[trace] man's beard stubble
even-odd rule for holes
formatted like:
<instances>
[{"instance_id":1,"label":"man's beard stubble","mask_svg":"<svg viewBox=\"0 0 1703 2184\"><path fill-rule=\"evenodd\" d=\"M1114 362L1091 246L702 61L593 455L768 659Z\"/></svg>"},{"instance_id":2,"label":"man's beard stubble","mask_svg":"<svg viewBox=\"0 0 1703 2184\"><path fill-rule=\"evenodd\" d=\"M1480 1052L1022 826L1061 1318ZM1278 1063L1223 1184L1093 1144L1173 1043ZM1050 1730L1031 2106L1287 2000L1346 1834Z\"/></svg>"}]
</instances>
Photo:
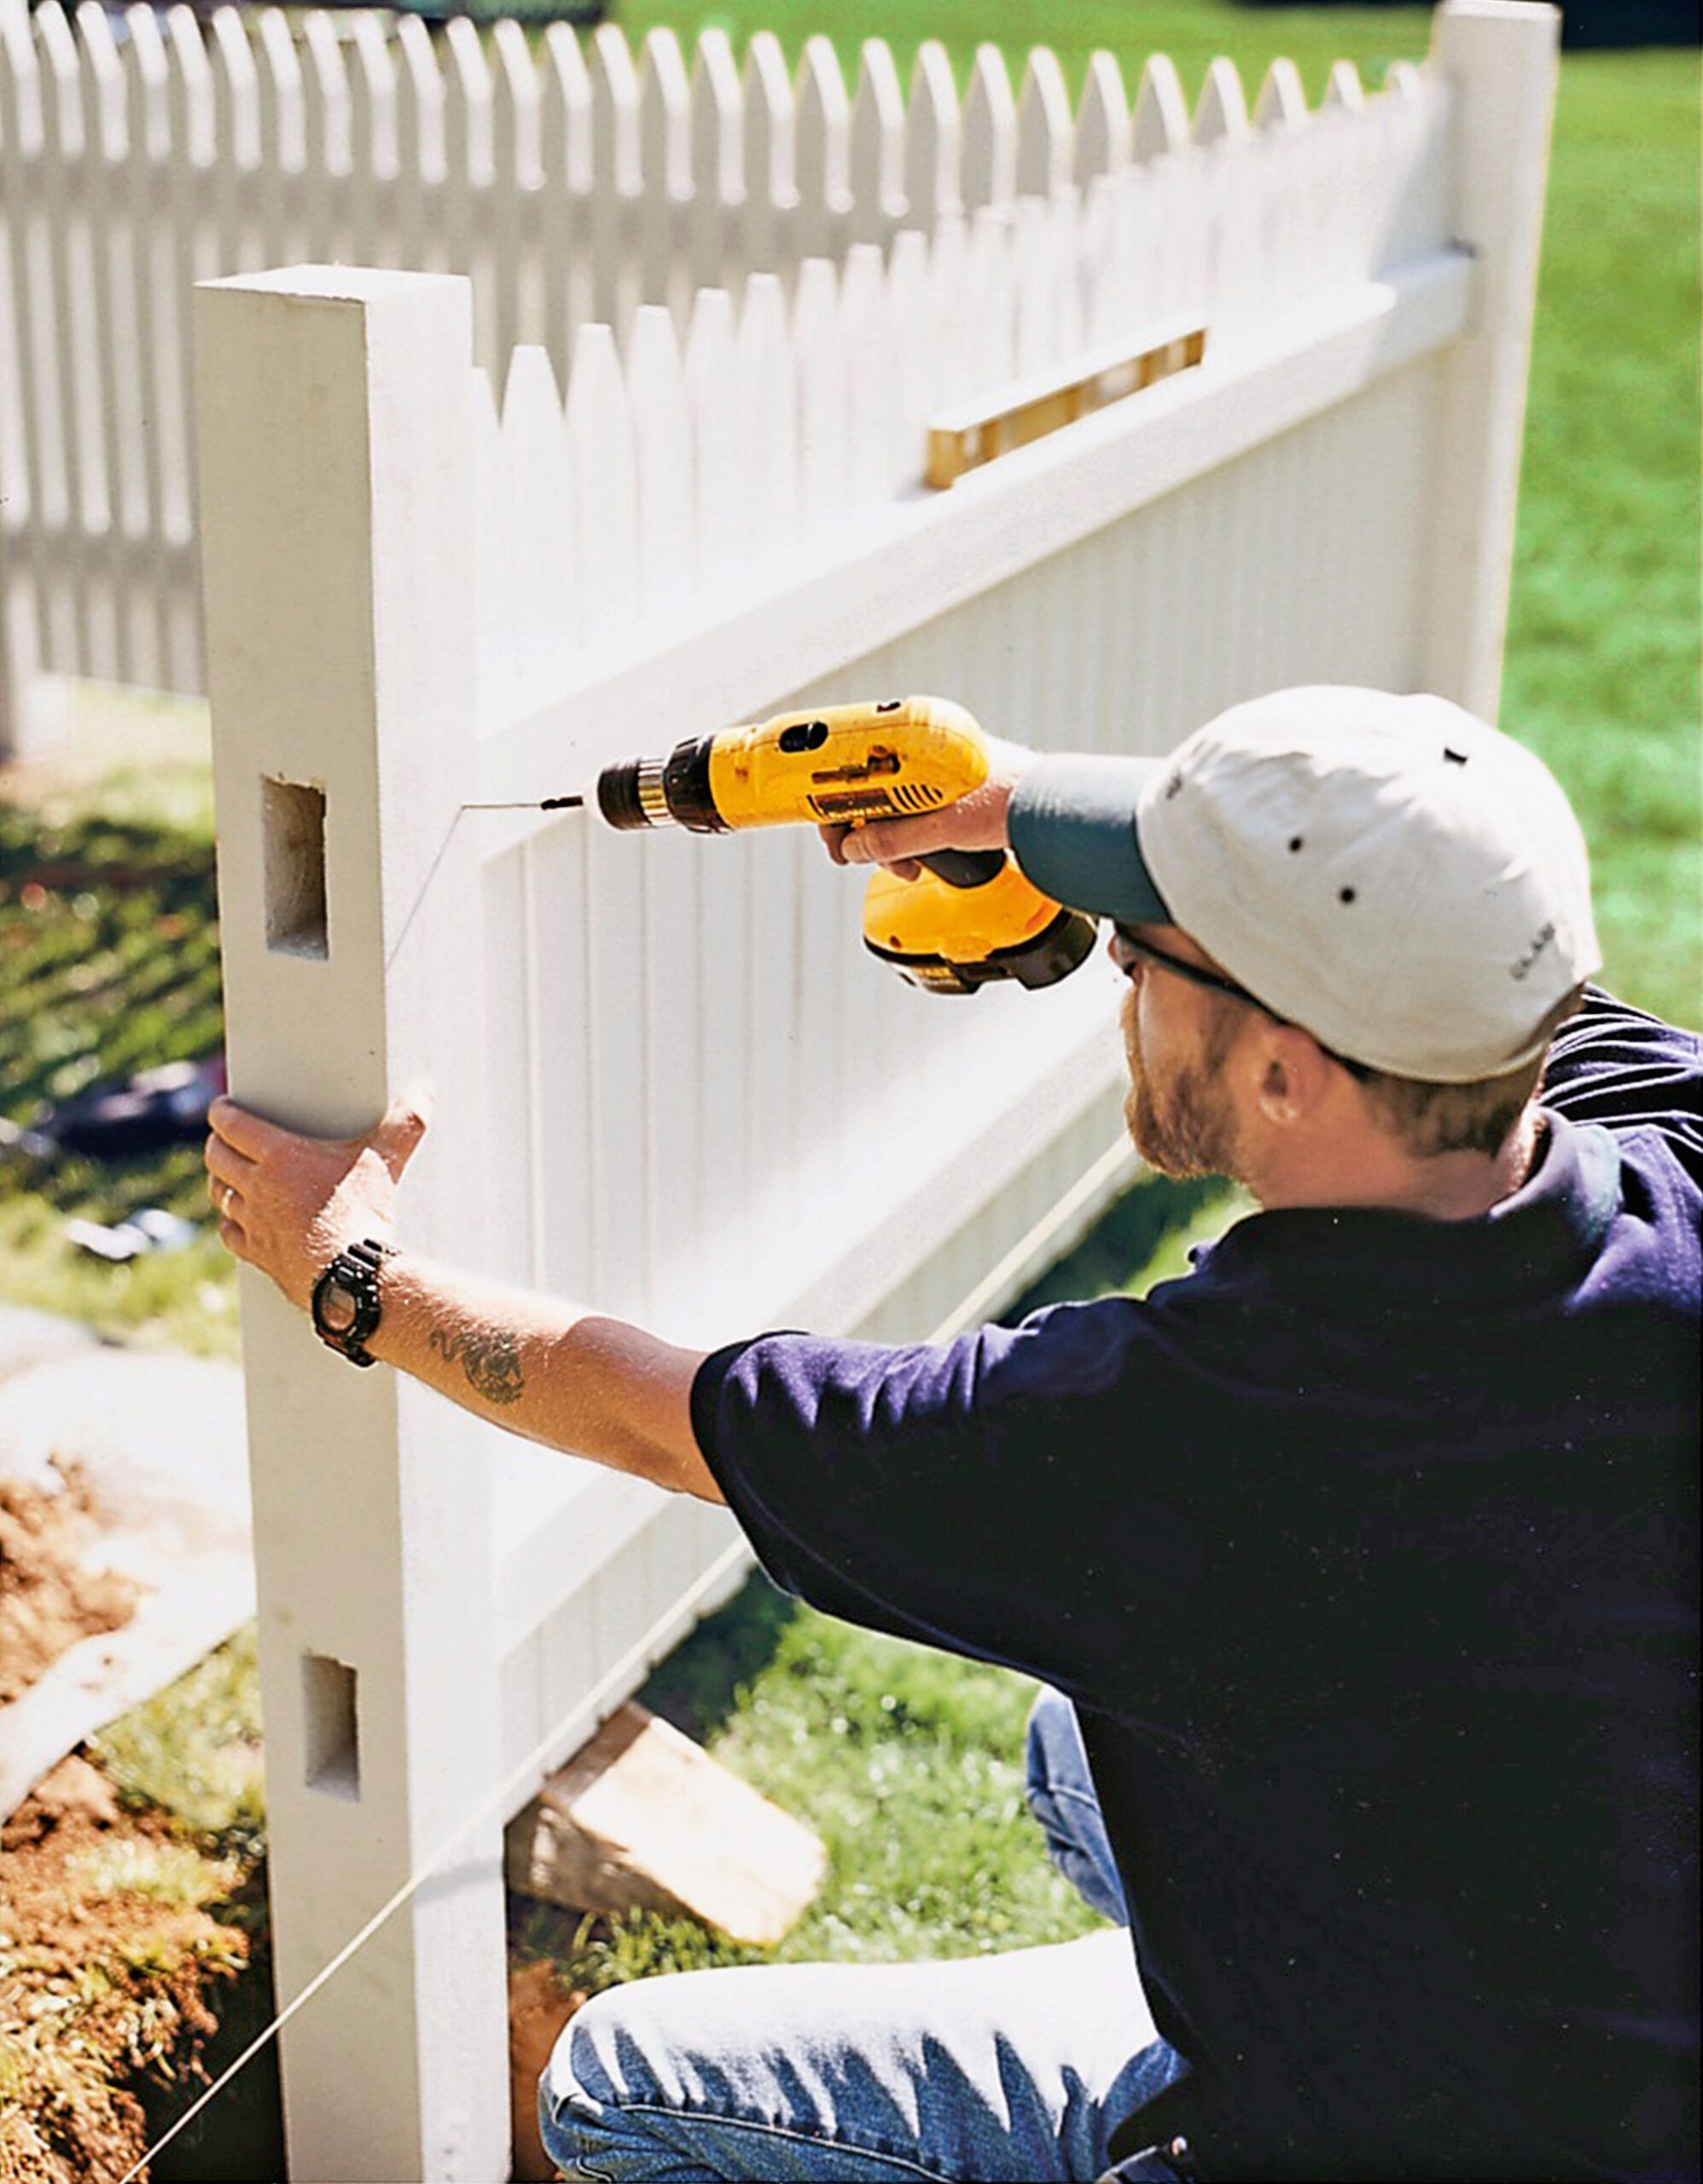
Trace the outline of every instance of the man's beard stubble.
<instances>
[{"instance_id":1,"label":"man's beard stubble","mask_svg":"<svg viewBox=\"0 0 1703 2184\"><path fill-rule=\"evenodd\" d=\"M1177 1179L1236 1174L1236 1129L1219 1072L1235 1040L1236 1024L1229 1014L1210 1024L1200 1059L1179 1064L1163 1084L1157 1083L1145 1066L1136 1030L1136 992L1132 986L1124 997L1121 1019L1130 1084L1123 1103L1126 1124L1137 1153L1154 1170Z\"/></svg>"}]
</instances>

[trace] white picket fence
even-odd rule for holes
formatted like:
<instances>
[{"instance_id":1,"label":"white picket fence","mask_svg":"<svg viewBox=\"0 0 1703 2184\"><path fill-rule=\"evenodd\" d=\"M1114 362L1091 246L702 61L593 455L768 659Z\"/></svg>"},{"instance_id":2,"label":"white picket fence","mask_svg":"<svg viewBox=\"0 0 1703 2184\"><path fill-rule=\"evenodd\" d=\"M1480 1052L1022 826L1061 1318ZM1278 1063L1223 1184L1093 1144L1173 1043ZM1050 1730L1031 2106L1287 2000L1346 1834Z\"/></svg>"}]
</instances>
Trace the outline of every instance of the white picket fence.
<instances>
[{"instance_id":1,"label":"white picket fence","mask_svg":"<svg viewBox=\"0 0 1703 2184\"><path fill-rule=\"evenodd\" d=\"M191 692L202 688L189 363L189 298L195 280L305 260L466 272L474 279L476 356L499 375L519 344L541 345L563 379L581 328L606 323L625 341L640 304L667 304L683 333L694 293L771 271L791 301L802 266L962 219L1075 187L1092 200L1101 183L1186 140L1190 121L1173 69L1155 60L1131 105L1113 57L1096 55L1074 113L1055 55L1032 53L1015 94L998 49L979 49L962 102L944 49L925 43L905 90L885 43L866 43L851 89L827 38L808 41L793 78L773 36L754 37L741 67L723 32L706 31L688 61L671 32L653 31L636 56L613 25L583 44L564 24L532 41L511 21L485 38L460 19L436 42L417 18L221 8L204 25L192 11L0 1L0 750L20 741L49 697L42 673L87 675ZM1329 158L1329 128L1308 121L1293 67L1276 64L1255 105L1257 127L1302 138L1296 171ZM1234 71L1215 68L1193 126L1202 142L1244 131L1247 114ZM1071 300L1058 320L1020 326L1020 349L1071 337ZM1364 96L1351 68L1335 74L1326 106L1353 113Z\"/></svg>"},{"instance_id":2,"label":"white picket fence","mask_svg":"<svg viewBox=\"0 0 1703 2184\"><path fill-rule=\"evenodd\" d=\"M1555 58L1553 9L1449 0L1426 68L1307 114L1280 67L1256 129L1233 71L1216 67L1192 126L1162 66L1148 71L1148 157L1032 197L799 259L792 278L734 255L740 282L575 334L565 399L546 349L516 349L494 400L469 283L438 274L306 267L218 283L198 298L196 404L231 1067L239 1096L299 1127L358 1130L418 1071L439 1083L438 1118L407 1188L410 1242L702 1343L782 1323L907 1339L987 1311L1084 1223L1122 1178L1113 979L1097 961L1049 992L924 996L862 956L856 886L799 830L721 839L612 836L589 816L470 815L466 804L586 790L602 764L794 704L933 689L966 702L991 729L1055 748L1159 750L1224 703L1304 679L1427 687L1494 711ZM500 1824L744 1566L725 1516L532 1449L384 1373L351 1373L259 1280L243 1281L261 1602L274 1926L281 2000L296 1994L423 1864L434 1873L287 2025L282 2042L292 2172L299 2178L497 2178L507 2173ZM916 483L933 410L1177 321L1207 328L1204 362L931 494Z\"/></svg>"}]
</instances>

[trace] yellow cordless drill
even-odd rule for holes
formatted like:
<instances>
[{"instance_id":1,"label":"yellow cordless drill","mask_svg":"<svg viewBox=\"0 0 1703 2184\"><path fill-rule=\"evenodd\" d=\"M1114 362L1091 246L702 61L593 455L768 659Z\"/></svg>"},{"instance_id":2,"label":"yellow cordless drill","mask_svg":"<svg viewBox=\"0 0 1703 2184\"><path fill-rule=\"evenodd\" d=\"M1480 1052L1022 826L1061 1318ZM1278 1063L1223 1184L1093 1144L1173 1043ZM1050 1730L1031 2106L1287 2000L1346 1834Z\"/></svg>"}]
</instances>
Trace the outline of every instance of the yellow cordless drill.
<instances>
[{"instance_id":1,"label":"yellow cordless drill","mask_svg":"<svg viewBox=\"0 0 1703 2184\"><path fill-rule=\"evenodd\" d=\"M597 804L606 821L620 830L673 824L706 834L787 823L851 824L916 816L950 804L983 783L990 769L985 741L973 716L950 700L918 697L799 711L679 743L666 758L640 758L607 767L597 781ZM1003 851L936 852L920 860L925 872L910 882L882 868L873 868L863 903L863 937L869 949L915 985L932 992L969 993L991 982L1011 979L1032 990L1055 983L1077 967L1095 944L1095 921L1041 895Z\"/></svg>"}]
</instances>

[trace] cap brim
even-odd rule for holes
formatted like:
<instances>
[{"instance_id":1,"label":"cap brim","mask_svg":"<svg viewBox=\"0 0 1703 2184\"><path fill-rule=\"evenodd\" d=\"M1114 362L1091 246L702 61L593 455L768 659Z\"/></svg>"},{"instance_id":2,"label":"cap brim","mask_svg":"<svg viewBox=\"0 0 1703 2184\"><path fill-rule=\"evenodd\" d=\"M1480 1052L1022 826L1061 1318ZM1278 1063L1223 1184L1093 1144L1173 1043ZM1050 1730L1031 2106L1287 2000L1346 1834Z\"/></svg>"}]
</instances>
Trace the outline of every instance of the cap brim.
<instances>
[{"instance_id":1,"label":"cap brim","mask_svg":"<svg viewBox=\"0 0 1703 2184\"><path fill-rule=\"evenodd\" d=\"M1043 892L1068 908L1131 924L1171 922L1171 915L1142 857L1136 817L1143 787L1164 761L1156 758L1063 756L1041 758L1025 773L1012 796L1008 821L1011 847L1024 874Z\"/></svg>"}]
</instances>

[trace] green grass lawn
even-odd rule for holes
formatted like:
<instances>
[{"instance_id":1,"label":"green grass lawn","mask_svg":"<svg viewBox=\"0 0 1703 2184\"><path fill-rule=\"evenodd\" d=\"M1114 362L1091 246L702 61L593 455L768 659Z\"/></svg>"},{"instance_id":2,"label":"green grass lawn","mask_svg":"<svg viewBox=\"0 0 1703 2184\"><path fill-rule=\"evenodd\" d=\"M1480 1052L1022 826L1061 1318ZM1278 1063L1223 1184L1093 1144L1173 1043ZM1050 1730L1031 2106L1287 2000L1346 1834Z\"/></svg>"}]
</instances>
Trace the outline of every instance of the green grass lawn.
<instances>
[{"instance_id":1,"label":"green grass lawn","mask_svg":"<svg viewBox=\"0 0 1703 2184\"><path fill-rule=\"evenodd\" d=\"M1700 895L1697 112L1693 57L1657 52L1568 55L1563 65L1517 551L1502 719L1542 748L1575 796L1592 843L1610 982L1630 998L1694 1024L1703 961ZM669 1664L648 1695L824 1833L834 1856L828 1888L785 1953L904 1957L1010 1946L1078 1931L1085 1916L1049 1873L1020 1809L1020 1729L1029 1693L1020 1682L796 1614L753 1587ZM38 1101L111 1068L206 1050L218 1038L206 799L169 776L130 783L120 808L72 796L0 818L0 1116L24 1123ZM1130 84L1151 47L1171 52L1192 92L1215 52L1236 57L1252 89L1274 52L1291 54L1316 96L1330 60L1346 54L1375 79L1391 59L1423 54L1429 18L1421 9L1253 10L1218 0L969 5L967 0L844 0L831 11L797 0L741 0L715 15L739 41L759 25L776 29L789 50L826 29L852 66L861 37L886 36L906 67L921 29L947 40L962 67L979 39L996 38L1016 62L1029 42L1051 43L1074 82L1095 45L1117 51ZM0 1297L75 1310L99 1323L217 1347L228 1344L230 1284L212 1249L123 1272L74 1262L55 1238L71 1207L112 1217L140 1202L195 1207L193 1159L120 1175L6 1173L0 1207ZM1228 1217L1225 1196L1142 1188L1036 1294L1086 1294L1125 1285L1148 1261L1177 1272L1183 1245ZM604 1978L714 1955L702 1936L648 1926L598 1940L584 1967ZM30 870L68 846L91 863L121 857L145 876L108 897L98 880L21 900ZM620 18L633 36L661 21L690 35L707 17L694 8L633 0Z\"/></svg>"}]
</instances>

